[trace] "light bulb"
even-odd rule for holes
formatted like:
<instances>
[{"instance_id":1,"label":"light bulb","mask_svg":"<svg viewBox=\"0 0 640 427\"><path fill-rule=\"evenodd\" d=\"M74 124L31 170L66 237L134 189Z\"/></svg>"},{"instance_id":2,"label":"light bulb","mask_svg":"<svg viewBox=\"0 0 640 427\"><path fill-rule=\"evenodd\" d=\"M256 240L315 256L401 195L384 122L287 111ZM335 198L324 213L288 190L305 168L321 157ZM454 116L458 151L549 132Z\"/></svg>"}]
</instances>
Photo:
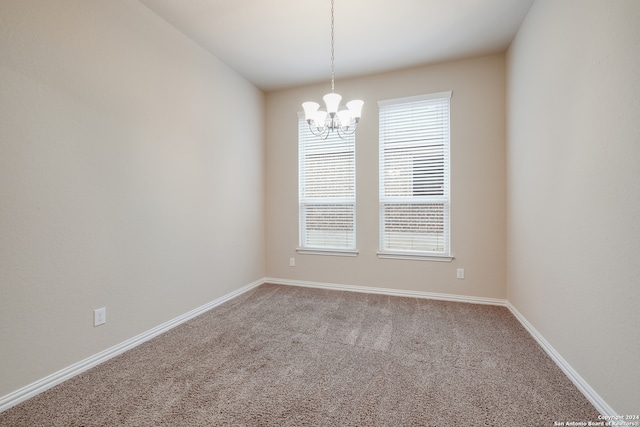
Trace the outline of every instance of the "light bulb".
<instances>
[{"instance_id":1,"label":"light bulb","mask_svg":"<svg viewBox=\"0 0 640 427\"><path fill-rule=\"evenodd\" d=\"M319 130L324 128L326 125L327 112L320 110L315 113L313 120L315 121L315 125Z\"/></svg>"},{"instance_id":2,"label":"light bulb","mask_svg":"<svg viewBox=\"0 0 640 427\"><path fill-rule=\"evenodd\" d=\"M348 107L352 117L357 121L361 116L361 112L364 102L361 100L352 100L347 103L347 107Z\"/></svg>"},{"instance_id":3,"label":"light bulb","mask_svg":"<svg viewBox=\"0 0 640 427\"><path fill-rule=\"evenodd\" d=\"M323 99L324 100L326 105L327 111L331 116L335 115L338 111L339 104L342 98L341 95L334 93L329 93L324 96Z\"/></svg>"},{"instance_id":4,"label":"light bulb","mask_svg":"<svg viewBox=\"0 0 640 427\"><path fill-rule=\"evenodd\" d=\"M305 120L308 122L314 118L319 108L319 104L315 102L305 102L302 104L305 114Z\"/></svg>"},{"instance_id":5,"label":"light bulb","mask_svg":"<svg viewBox=\"0 0 640 427\"><path fill-rule=\"evenodd\" d=\"M352 117L351 112L348 110L342 110L337 113L339 121L339 125L344 128L346 128L350 125Z\"/></svg>"}]
</instances>

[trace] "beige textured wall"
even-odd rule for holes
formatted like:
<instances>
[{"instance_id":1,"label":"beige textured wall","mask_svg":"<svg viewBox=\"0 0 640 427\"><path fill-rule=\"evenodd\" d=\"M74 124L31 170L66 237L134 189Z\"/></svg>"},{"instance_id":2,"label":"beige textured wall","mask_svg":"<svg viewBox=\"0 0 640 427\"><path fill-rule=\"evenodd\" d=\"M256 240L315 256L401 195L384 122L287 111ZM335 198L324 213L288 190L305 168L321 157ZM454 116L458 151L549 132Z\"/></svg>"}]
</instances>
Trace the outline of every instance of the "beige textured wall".
<instances>
[{"instance_id":1,"label":"beige textured wall","mask_svg":"<svg viewBox=\"0 0 640 427\"><path fill-rule=\"evenodd\" d=\"M264 94L134 0L0 1L0 397L213 300L264 276L263 163L263 124ZM93 309L107 307L107 325L93 328Z\"/></svg>"},{"instance_id":2,"label":"beige textured wall","mask_svg":"<svg viewBox=\"0 0 640 427\"><path fill-rule=\"evenodd\" d=\"M600 1L538 0L533 6L508 53L508 299L618 414L638 414L640 410L640 264L640 28L640 3L636 0Z\"/></svg>"},{"instance_id":3,"label":"beige textured wall","mask_svg":"<svg viewBox=\"0 0 640 427\"><path fill-rule=\"evenodd\" d=\"M356 135L357 203L357 245L360 253L356 258L297 254L295 250L298 244L297 115L303 101L320 99L330 88L329 83L270 93L266 97L267 136L266 165L267 275L274 278L500 298L505 298L505 63L503 54L483 57L349 80L336 80L336 91L347 100L361 97L365 102L362 121ZM376 255L378 245L378 100L453 90L451 105L451 171L452 250L456 259L452 263L380 259ZM466 280L456 280L456 267L465 267ZM296 257L297 267L289 267L289 257Z\"/></svg>"}]
</instances>

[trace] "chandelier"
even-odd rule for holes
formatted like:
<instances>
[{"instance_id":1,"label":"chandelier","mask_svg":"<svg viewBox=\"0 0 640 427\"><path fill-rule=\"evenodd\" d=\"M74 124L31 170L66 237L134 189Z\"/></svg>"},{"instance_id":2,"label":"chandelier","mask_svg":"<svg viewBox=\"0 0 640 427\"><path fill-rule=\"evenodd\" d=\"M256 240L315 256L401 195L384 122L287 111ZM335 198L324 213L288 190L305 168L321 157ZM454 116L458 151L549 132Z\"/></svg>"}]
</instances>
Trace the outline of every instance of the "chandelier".
<instances>
[{"instance_id":1,"label":"chandelier","mask_svg":"<svg viewBox=\"0 0 640 427\"><path fill-rule=\"evenodd\" d=\"M305 119L309 126L310 131L315 135L320 137L325 140L331 132L335 131L343 139L347 136L355 132L361 116L361 112L364 102L361 100L353 100L348 102L345 107L340 106L341 96L334 92L334 0L331 0L331 93L326 94L323 98L327 110L320 110L320 105L315 102L305 102L302 104L305 114Z\"/></svg>"}]
</instances>

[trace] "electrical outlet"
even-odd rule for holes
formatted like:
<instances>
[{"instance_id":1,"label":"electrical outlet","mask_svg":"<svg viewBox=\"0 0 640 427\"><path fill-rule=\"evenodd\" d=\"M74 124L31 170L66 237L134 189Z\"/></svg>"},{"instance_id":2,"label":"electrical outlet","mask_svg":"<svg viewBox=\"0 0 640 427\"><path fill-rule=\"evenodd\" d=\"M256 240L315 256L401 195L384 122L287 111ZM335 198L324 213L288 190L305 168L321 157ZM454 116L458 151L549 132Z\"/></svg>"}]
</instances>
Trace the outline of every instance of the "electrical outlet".
<instances>
[{"instance_id":1,"label":"electrical outlet","mask_svg":"<svg viewBox=\"0 0 640 427\"><path fill-rule=\"evenodd\" d=\"M292 257L291 259L290 257L290 267L295 267L296 265L295 260L296 259Z\"/></svg>"},{"instance_id":2,"label":"electrical outlet","mask_svg":"<svg viewBox=\"0 0 640 427\"><path fill-rule=\"evenodd\" d=\"M464 270L463 268L457 268L457 279L464 279L465 275Z\"/></svg>"},{"instance_id":3,"label":"electrical outlet","mask_svg":"<svg viewBox=\"0 0 640 427\"><path fill-rule=\"evenodd\" d=\"M106 323L106 309L107 308L104 307L94 310L94 326L98 326L103 324Z\"/></svg>"}]
</instances>

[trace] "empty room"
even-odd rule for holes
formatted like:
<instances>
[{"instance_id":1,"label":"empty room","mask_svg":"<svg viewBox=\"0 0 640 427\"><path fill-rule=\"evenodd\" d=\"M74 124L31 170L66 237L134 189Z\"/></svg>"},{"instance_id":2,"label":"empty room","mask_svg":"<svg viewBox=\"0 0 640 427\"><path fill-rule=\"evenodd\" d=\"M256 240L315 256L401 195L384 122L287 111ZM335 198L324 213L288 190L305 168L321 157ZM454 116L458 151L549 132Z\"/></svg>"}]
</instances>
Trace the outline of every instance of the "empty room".
<instances>
[{"instance_id":1,"label":"empty room","mask_svg":"<svg viewBox=\"0 0 640 427\"><path fill-rule=\"evenodd\" d=\"M301 426L504 426L640 426L640 1L634 0L143 0L0 0L0 426Z\"/></svg>"}]
</instances>

